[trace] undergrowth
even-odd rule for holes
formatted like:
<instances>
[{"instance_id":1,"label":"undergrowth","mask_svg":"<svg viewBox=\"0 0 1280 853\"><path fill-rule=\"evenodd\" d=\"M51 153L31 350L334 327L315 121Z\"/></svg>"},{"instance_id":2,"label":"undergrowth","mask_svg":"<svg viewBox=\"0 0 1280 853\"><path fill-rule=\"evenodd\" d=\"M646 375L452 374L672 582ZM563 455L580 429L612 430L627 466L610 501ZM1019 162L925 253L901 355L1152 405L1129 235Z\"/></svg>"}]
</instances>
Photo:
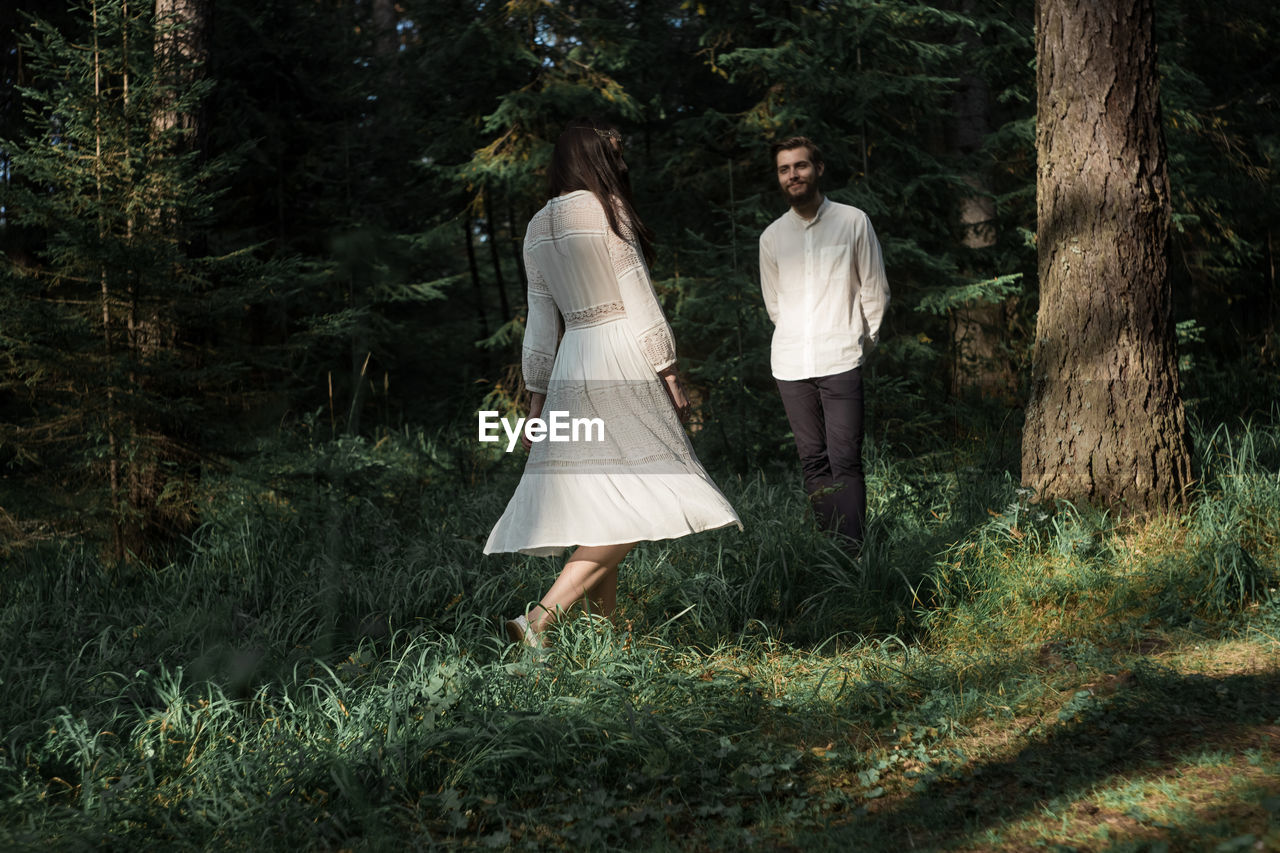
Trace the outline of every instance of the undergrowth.
<instances>
[{"instance_id":1,"label":"undergrowth","mask_svg":"<svg viewBox=\"0 0 1280 853\"><path fill-rule=\"evenodd\" d=\"M973 847L1049 843L1069 824L1084 848L1098 841L1098 828L1062 818L1084 797L1111 808L1139 771L1187 762L1208 744L1235 744L1249 726L1280 726L1276 685L1280 627L1280 428L1221 428L1199 438L1201 485L1184 515L1133 522L1085 507L1039 505L983 453L910 456L882 443L868 449L871 524L862 557L853 560L814 530L790 469L719 480L746 527L639 546L624 564L616 622L566 621L545 658L529 658L497 639L494 618L517 612L555 578L559 560L480 553L518 474L513 462L459 451L420 433L268 448L248 467L209 485L206 521L181 557L161 567L104 570L87 545L44 545L10 560L0 621L10 644L0 669L0 847L15 848L415 849L444 845L500 848L737 849L754 844L846 849ZM1234 796L1257 807L1233 823L1181 818L1152 835L1187 845L1266 835L1278 769L1273 749L1250 740L1257 771ZM1250 662L1221 677L1197 674L1185 655L1212 643L1243 643ZM1130 818L1137 840L1155 824Z\"/></svg>"}]
</instances>

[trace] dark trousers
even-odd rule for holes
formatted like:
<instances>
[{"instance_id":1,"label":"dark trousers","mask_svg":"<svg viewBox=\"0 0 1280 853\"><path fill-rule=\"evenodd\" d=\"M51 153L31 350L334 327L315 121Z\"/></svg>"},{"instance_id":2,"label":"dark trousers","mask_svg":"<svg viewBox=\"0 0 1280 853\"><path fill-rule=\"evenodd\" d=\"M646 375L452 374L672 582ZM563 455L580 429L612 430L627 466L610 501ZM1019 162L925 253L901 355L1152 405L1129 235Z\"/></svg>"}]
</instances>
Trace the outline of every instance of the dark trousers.
<instances>
[{"instance_id":1,"label":"dark trousers","mask_svg":"<svg viewBox=\"0 0 1280 853\"><path fill-rule=\"evenodd\" d=\"M862 542L866 510L866 491L862 460L864 401L860 368L855 368L838 374L801 380L776 380L801 460L804 485L820 524L824 529L837 532L856 545Z\"/></svg>"}]
</instances>

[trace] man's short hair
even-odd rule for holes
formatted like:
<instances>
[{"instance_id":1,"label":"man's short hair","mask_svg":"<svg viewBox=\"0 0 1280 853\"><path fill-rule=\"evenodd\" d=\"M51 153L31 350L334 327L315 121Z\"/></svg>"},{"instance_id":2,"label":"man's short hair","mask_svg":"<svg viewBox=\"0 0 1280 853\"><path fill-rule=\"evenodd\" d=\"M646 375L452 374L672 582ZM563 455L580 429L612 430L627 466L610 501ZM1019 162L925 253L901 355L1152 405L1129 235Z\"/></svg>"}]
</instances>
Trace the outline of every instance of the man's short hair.
<instances>
[{"instance_id":1,"label":"man's short hair","mask_svg":"<svg viewBox=\"0 0 1280 853\"><path fill-rule=\"evenodd\" d=\"M823 157L819 148L812 140L804 136L792 136L774 143L771 148L771 157L776 165L777 154L783 151L803 147L807 148L809 152L809 160L816 166L824 163Z\"/></svg>"}]
</instances>

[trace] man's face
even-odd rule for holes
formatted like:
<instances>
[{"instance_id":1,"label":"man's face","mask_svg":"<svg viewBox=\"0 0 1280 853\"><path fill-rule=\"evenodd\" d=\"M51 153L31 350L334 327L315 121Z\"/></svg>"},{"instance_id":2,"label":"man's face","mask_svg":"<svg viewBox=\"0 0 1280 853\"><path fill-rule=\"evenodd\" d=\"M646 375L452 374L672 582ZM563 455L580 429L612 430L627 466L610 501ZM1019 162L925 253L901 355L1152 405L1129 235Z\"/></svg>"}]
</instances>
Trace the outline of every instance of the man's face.
<instances>
[{"instance_id":1,"label":"man's face","mask_svg":"<svg viewBox=\"0 0 1280 853\"><path fill-rule=\"evenodd\" d=\"M776 172L781 190L791 205L802 205L813 199L818 191L818 177L824 172L821 164L816 166L811 162L809 148L802 146L797 148L782 150L776 156Z\"/></svg>"}]
</instances>

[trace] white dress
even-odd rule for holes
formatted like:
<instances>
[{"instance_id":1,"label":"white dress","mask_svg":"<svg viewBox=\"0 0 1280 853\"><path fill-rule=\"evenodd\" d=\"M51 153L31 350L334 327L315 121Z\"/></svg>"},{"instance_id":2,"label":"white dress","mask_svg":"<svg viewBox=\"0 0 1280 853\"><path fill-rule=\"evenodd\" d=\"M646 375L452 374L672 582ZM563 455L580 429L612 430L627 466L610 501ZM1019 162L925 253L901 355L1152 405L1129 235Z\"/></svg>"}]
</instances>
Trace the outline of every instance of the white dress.
<instances>
[{"instance_id":1,"label":"white dress","mask_svg":"<svg viewBox=\"0 0 1280 853\"><path fill-rule=\"evenodd\" d=\"M528 280L528 309L522 359L526 387L547 394L542 415L544 422L560 411L567 441L535 441L516 491L488 538L484 553L516 551L539 556L555 555L572 545L605 545L674 538L742 522L697 459L657 372L675 363L674 340L655 295L643 257L628 228L621 239L609 226L604 209L593 192L579 191L552 199L530 220L523 248ZM575 419L598 419L600 425L581 429L574 441L569 426Z\"/></svg>"}]
</instances>

